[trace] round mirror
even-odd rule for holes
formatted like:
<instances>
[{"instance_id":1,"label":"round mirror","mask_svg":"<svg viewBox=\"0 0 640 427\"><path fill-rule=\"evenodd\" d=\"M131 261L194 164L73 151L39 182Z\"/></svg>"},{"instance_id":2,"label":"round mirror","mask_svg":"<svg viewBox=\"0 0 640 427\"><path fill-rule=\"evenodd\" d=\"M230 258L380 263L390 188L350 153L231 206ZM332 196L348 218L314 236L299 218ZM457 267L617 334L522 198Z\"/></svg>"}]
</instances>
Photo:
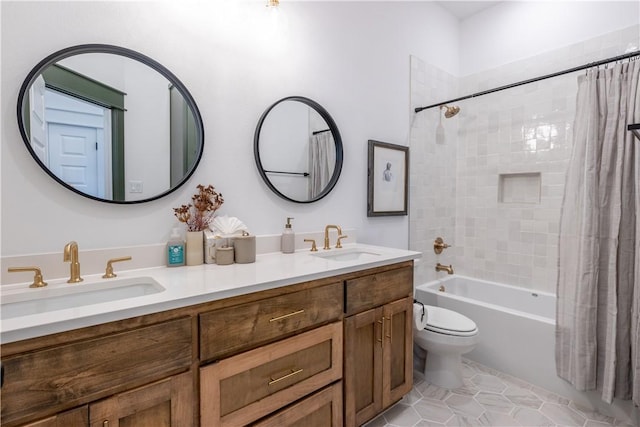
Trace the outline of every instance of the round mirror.
<instances>
[{"instance_id":1,"label":"round mirror","mask_svg":"<svg viewBox=\"0 0 640 427\"><path fill-rule=\"evenodd\" d=\"M268 108L260 118L254 136L254 154L258 170L268 187L278 195L287 200L299 203L308 203L316 201L327 195L336 184L340 175L343 161L343 153L341 136L335 123L327 111L321 106L308 98L293 96L279 100Z\"/></svg>"},{"instance_id":2,"label":"round mirror","mask_svg":"<svg viewBox=\"0 0 640 427\"><path fill-rule=\"evenodd\" d=\"M17 112L20 131L27 148L37 163L55 180L70 190L92 199L112 203L129 204L154 200L170 193L178 188L193 174L201 158L204 142L204 132L201 116L192 97L184 85L168 70L156 61L132 50L110 45L91 44L71 47L56 52L39 62L28 75L19 92Z\"/></svg>"}]
</instances>

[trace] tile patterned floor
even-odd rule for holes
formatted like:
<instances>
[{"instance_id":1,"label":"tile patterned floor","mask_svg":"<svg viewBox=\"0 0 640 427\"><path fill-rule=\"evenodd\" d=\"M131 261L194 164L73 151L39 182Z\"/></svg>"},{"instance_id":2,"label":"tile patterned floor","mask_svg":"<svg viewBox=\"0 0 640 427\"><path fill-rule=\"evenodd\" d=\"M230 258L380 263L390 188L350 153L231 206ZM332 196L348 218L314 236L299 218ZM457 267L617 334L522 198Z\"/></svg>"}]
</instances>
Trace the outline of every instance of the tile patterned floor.
<instances>
[{"instance_id":1,"label":"tile patterned floor","mask_svg":"<svg viewBox=\"0 0 640 427\"><path fill-rule=\"evenodd\" d=\"M615 419L579 406L567 399L513 377L468 360L464 360L463 365L464 386L454 390L445 389L426 383L422 378L421 373L415 372L414 386L411 392L384 413L365 425L367 427L425 427L464 426L589 427L600 427L611 426L634 427L620 422Z\"/></svg>"}]
</instances>

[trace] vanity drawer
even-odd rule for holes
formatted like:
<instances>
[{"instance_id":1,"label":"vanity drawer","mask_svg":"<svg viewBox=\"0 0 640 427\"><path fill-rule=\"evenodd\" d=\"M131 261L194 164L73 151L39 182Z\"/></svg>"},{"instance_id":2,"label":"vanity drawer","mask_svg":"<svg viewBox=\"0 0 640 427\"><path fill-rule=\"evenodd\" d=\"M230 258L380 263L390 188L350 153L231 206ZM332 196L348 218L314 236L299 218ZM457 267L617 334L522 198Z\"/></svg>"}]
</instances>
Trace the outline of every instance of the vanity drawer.
<instances>
[{"instance_id":1,"label":"vanity drawer","mask_svg":"<svg viewBox=\"0 0 640 427\"><path fill-rule=\"evenodd\" d=\"M337 322L220 361L200 369L200 403L202 424L208 426L239 426L253 422L341 378L342 374L342 322Z\"/></svg>"},{"instance_id":2,"label":"vanity drawer","mask_svg":"<svg viewBox=\"0 0 640 427\"><path fill-rule=\"evenodd\" d=\"M375 274L369 275L346 281L345 289L346 295L345 301L346 306L345 309L346 315L351 315L409 296L413 294L413 267L403 267L396 269L390 270Z\"/></svg>"},{"instance_id":3,"label":"vanity drawer","mask_svg":"<svg viewBox=\"0 0 640 427\"><path fill-rule=\"evenodd\" d=\"M324 324L341 318L343 310L343 289L341 281L331 284L252 302L207 312L200 315L200 357L202 361L218 359L264 344L314 326Z\"/></svg>"},{"instance_id":4,"label":"vanity drawer","mask_svg":"<svg viewBox=\"0 0 640 427\"><path fill-rule=\"evenodd\" d=\"M191 322L187 317L112 335L53 347L42 350L9 357L3 359L4 379L2 387L2 425L12 425L49 415L152 381L189 369L192 361Z\"/></svg>"},{"instance_id":5,"label":"vanity drawer","mask_svg":"<svg viewBox=\"0 0 640 427\"><path fill-rule=\"evenodd\" d=\"M338 382L314 394L280 411L274 415L265 418L253 424L252 427L342 427L343 423L342 408L342 382Z\"/></svg>"}]
</instances>

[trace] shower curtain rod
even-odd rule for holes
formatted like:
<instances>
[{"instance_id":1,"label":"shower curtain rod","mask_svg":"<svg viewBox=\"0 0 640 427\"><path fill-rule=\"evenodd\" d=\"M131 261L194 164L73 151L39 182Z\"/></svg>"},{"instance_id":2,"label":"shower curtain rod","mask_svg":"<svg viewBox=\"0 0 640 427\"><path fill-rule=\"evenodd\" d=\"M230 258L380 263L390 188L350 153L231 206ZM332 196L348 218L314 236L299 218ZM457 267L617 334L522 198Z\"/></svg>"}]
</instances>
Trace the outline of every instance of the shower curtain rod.
<instances>
[{"instance_id":1,"label":"shower curtain rod","mask_svg":"<svg viewBox=\"0 0 640 427\"><path fill-rule=\"evenodd\" d=\"M535 82L586 69L638 56L640 56L640 50L639 50L603 60L586 64L576 67L553 73L502 86L495 88L479 92L469 95L449 100L423 107L418 107L414 109L415 113L428 109L459 101L468 99L496 92Z\"/></svg>"}]
</instances>

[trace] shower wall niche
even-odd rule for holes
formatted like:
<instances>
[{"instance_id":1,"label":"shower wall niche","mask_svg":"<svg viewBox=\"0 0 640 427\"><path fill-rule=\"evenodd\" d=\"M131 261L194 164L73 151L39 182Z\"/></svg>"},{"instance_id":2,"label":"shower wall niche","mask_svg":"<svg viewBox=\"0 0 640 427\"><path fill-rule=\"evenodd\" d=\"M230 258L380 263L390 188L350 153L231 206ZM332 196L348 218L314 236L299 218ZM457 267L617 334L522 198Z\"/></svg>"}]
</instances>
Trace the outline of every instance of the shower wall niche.
<instances>
[{"instance_id":1,"label":"shower wall niche","mask_svg":"<svg viewBox=\"0 0 640 427\"><path fill-rule=\"evenodd\" d=\"M439 108L435 108L412 115L411 142L411 179L410 248L424 252L416 273L416 284L443 276L433 270L436 262L452 264L456 273L555 293L557 274L557 247L560 210L564 189L565 173L571 153L572 135L578 72L458 102L461 112L450 119L442 119L446 137L443 145L435 144ZM630 45L640 46L640 26L633 27L462 78L455 78L423 62L421 75L414 71L414 64L423 61L412 57L411 107L428 105L621 54ZM438 256L433 253L433 239L438 236L454 246Z\"/></svg>"},{"instance_id":2,"label":"shower wall niche","mask_svg":"<svg viewBox=\"0 0 640 427\"><path fill-rule=\"evenodd\" d=\"M498 179L498 203L516 204L519 203L529 203L539 204L541 200L541 176L540 172L534 172L530 173L519 173L499 174Z\"/></svg>"}]
</instances>

